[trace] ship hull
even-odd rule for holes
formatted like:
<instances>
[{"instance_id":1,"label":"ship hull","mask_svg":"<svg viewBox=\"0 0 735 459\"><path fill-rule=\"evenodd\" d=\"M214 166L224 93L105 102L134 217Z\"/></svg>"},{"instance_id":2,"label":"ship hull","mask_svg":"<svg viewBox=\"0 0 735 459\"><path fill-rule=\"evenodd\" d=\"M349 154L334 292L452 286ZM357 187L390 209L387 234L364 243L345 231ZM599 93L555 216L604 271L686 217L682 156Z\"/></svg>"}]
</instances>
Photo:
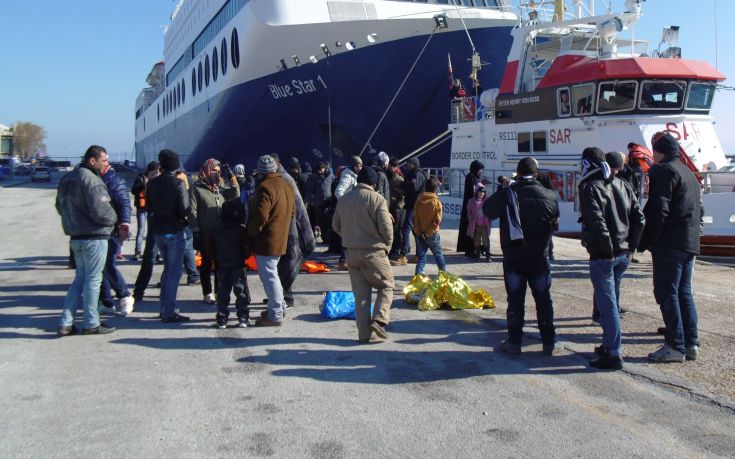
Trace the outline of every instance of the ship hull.
<instances>
[{"instance_id":1,"label":"ship hull","mask_svg":"<svg viewBox=\"0 0 735 459\"><path fill-rule=\"evenodd\" d=\"M455 76L468 82L470 47L465 30L435 33L389 110L390 103L429 37L425 35L390 41L297 66L232 86L208 98L184 113L169 115L176 118L150 133L137 133L136 158L140 165L156 158L161 148L169 148L180 153L188 170L196 170L205 158L214 157L232 164L241 163L253 168L260 154L275 153L284 158L293 156L305 161L329 160L335 165L343 164L349 156L361 152L384 113L385 117L365 151L367 156L381 150L396 156L406 155L446 130L449 114L449 90L447 55L452 55ZM483 88L499 87L505 60L511 44L510 26L470 29L472 38L484 61L489 63L479 74ZM450 143L446 142L422 156L422 166L444 166L449 163Z\"/></svg>"}]
</instances>

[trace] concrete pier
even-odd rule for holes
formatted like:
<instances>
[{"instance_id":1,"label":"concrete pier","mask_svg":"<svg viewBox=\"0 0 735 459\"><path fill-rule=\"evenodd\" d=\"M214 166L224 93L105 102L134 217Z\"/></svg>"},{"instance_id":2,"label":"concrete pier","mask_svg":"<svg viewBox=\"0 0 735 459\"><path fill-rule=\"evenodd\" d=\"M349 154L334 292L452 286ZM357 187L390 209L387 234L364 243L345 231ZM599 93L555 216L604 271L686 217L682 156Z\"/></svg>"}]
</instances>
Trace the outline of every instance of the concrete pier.
<instances>
[{"instance_id":1,"label":"concrete pier","mask_svg":"<svg viewBox=\"0 0 735 459\"><path fill-rule=\"evenodd\" d=\"M586 362L601 339L601 329L591 324L592 292L585 252L578 241L556 238L552 289L558 338L566 347L563 356L542 357L532 298L527 299L527 334L522 355L514 358L494 350L505 336L506 303L497 230L491 236L493 263L473 262L447 249L449 270L493 295L497 310L420 312L397 292L388 342L359 346L353 321L325 321L318 312L324 290L350 290L348 273L302 274L295 285L297 303L280 329L213 329L215 307L203 304L200 286L181 286L178 305L193 321L182 325L162 324L158 319L158 289L151 287L130 318L107 317L118 329L113 335L57 337L56 330L65 292L75 273L67 268L68 244L54 206L56 179L50 184L21 183L0 190L0 386L0 457L418 457L702 457L735 457L735 320L733 312L735 260L699 258L695 270L694 291L699 313L701 347L698 361L679 364L649 364L645 357L663 342L655 329L663 324L652 291L650 255L646 253L629 269L623 282L623 307L632 312L622 319L625 371L611 373L592 371ZM254 306L265 296L257 276L247 277ZM414 264L396 268L397 291L413 276ZM136 278L138 263L125 260L121 267L130 285ZM457 230L447 227L442 231L443 247L454 248ZM124 245L124 254L132 255L134 240ZM161 265L154 268L153 283L160 277ZM428 274L437 273L430 258ZM317 254L314 259L337 261Z\"/></svg>"}]
</instances>

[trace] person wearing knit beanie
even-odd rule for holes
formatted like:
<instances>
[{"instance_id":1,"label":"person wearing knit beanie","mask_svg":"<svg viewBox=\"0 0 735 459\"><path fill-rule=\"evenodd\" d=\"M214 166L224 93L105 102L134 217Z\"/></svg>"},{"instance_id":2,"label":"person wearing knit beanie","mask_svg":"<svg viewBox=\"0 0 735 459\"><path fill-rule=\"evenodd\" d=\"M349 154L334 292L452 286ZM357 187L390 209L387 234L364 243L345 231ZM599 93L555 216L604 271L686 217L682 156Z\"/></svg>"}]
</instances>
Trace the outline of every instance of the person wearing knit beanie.
<instances>
[{"instance_id":1,"label":"person wearing knit beanie","mask_svg":"<svg viewBox=\"0 0 735 459\"><path fill-rule=\"evenodd\" d=\"M276 172L277 168L276 162L271 155L261 155L258 161L257 169L258 173L264 175L270 173Z\"/></svg>"},{"instance_id":2,"label":"person wearing knit beanie","mask_svg":"<svg viewBox=\"0 0 735 459\"><path fill-rule=\"evenodd\" d=\"M370 167L365 168L361 169L357 177L357 184L366 184L374 188L377 183L378 179L377 173L374 169Z\"/></svg>"},{"instance_id":3,"label":"person wearing knit beanie","mask_svg":"<svg viewBox=\"0 0 735 459\"><path fill-rule=\"evenodd\" d=\"M176 170L180 167L180 160L178 154L173 151L169 149L164 149L159 152L159 161L161 169L166 172L172 172Z\"/></svg>"},{"instance_id":4,"label":"person wearing knit beanie","mask_svg":"<svg viewBox=\"0 0 735 459\"><path fill-rule=\"evenodd\" d=\"M664 160L680 156L679 143L668 133L657 133L654 137L658 136L658 139L653 142L652 149L655 154L659 154L665 157L655 162L660 162Z\"/></svg>"}]
</instances>

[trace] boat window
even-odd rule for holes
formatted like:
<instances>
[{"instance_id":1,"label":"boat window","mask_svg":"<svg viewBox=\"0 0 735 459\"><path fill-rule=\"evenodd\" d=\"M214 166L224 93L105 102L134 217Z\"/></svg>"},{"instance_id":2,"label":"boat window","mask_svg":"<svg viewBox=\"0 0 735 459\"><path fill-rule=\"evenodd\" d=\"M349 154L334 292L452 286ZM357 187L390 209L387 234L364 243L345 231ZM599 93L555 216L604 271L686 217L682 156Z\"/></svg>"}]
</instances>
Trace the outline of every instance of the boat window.
<instances>
[{"instance_id":1,"label":"boat window","mask_svg":"<svg viewBox=\"0 0 735 459\"><path fill-rule=\"evenodd\" d=\"M599 84L597 110L598 113L609 113L633 110L635 107L635 101L638 84L636 81L613 81L611 82L603 82Z\"/></svg>"},{"instance_id":2,"label":"boat window","mask_svg":"<svg viewBox=\"0 0 735 459\"><path fill-rule=\"evenodd\" d=\"M571 116L570 92L568 88L561 88L557 90L558 115L562 117Z\"/></svg>"},{"instance_id":3,"label":"boat window","mask_svg":"<svg viewBox=\"0 0 735 459\"><path fill-rule=\"evenodd\" d=\"M157 119L160 123L160 102L157 106Z\"/></svg>"},{"instance_id":4,"label":"boat window","mask_svg":"<svg viewBox=\"0 0 735 459\"><path fill-rule=\"evenodd\" d=\"M236 28L233 28L231 39L231 58L232 64L234 68L238 68L240 63L240 57L239 46L238 33Z\"/></svg>"},{"instance_id":5,"label":"boat window","mask_svg":"<svg viewBox=\"0 0 735 459\"><path fill-rule=\"evenodd\" d=\"M202 88L203 79L202 66L202 62L200 61L198 65L198 69L197 80L198 91L201 92Z\"/></svg>"},{"instance_id":6,"label":"boat window","mask_svg":"<svg viewBox=\"0 0 735 459\"><path fill-rule=\"evenodd\" d=\"M708 83L690 83L686 104L686 108L692 110L709 110L712 104L715 91L715 85Z\"/></svg>"},{"instance_id":7,"label":"boat window","mask_svg":"<svg viewBox=\"0 0 735 459\"><path fill-rule=\"evenodd\" d=\"M182 78L181 83L181 103L184 104L185 102L185 96L186 92L185 83L185 79Z\"/></svg>"},{"instance_id":8,"label":"boat window","mask_svg":"<svg viewBox=\"0 0 735 459\"><path fill-rule=\"evenodd\" d=\"M641 95L639 104L639 108L643 110L677 110L683 108L684 95L686 88L686 83L683 81L643 81L641 87Z\"/></svg>"},{"instance_id":9,"label":"boat window","mask_svg":"<svg viewBox=\"0 0 735 459\"><path fill-rule=\"evenodd\" d=\"M218 52L216 47L215 47L212 53L212 76L214 81L216 82L218 77L219 70L218 65Z\"/></svg>"},{"instance_id":10,"label":"boat window","mask_svg":"<svg viewBox=\"0 0 735 459\"><path fill-rule=\"evenodd\" d=\"M572 104L573 112L575 116L590 114L593 112L594 84L583 84L585 85L574 86L572 89Z\"/></svg>"},{"instance_id":11,"label":"boat window","mask_svg":"<svg viewBox=\"0 0 735 459\"><path fill-rule=\"evenodd\" d=\"M530 153L531 151L530 133L526 132L518 132L517 137L518 149L518 153Z\"/></svg>"},{"instance_id":12,"label":"boat window","mask_svg":"<svg viewBox=\"0 0 735 459\"><path fill-rule=\"evenodd\" d=\"M533 134L533 153L547 153L547 140L546 142L547 135L546 131L534 131Z\"/></svg>"},{"instance_id":13,"label":"boat window","mask_svg":"<svg viewBox=\"0 0 735 459\"><path fill-rule=\"evenodd\" d=\"M196 69L193 68L192 71L191 81L192 93L192 97L194 97L196 93Z\"/></svg>"},{"instance_id":14,"label":"boat window","mask_svg":"<svg viewBox=\"0 0 735 459\"><path fill-rule=\"evenodd\" d=\"M175 110L178 106L179 94L179 89L178 85L174 87L173 92L173 107Z\"/></svg>"},{"instance_id":15,"label":"boat window","mask_svg":"<svg viewBox=\"0 0 735 459\"><path fill-rule=\"evenodd\" d=\"M226 73L227 69L227 45L226 38L223 38L221 44L220 50L221 54L221 61L222 73L223 77Z\"/></svg>"},{"instance_id":16,"label":"boat window","mask_svg":"<svg viewBox=\"0 0 735 459\"><path fill-rule=\"evenodd\" d=\"M205 56L204 72L204 76L205 84L208 88L209 85L210 77L210 62L209 55Z\"/></svg>"}]
</instances>

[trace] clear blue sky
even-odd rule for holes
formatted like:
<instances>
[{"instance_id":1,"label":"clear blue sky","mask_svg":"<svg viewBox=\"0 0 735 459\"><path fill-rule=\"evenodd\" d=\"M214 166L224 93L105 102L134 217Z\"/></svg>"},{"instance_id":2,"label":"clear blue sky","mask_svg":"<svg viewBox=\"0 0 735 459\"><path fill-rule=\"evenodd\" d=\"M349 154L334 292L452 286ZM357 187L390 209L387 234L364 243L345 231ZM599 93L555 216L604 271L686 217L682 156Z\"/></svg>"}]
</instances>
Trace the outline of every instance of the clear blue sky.
<instances>
[{"instance_id":1,"label":"clear blue sky","mask_svg":"<svg viewBox=\"0 0 735 459\"><path fill-rule=\"evenodd\" d=\"M152 65L162 59L164 27L175 4L173 0L0 0L0 47L0 124L10 125L17 121L29 121L46 127L48 152L53 156L80 156L89 144L101 144L114 154L131 154L134 141L134 102ZM683 57L715 62L715 0L649 0L644 3L644 15L636 29L636 38L650 40L649 49L658 47L663 26L677 25L681 27L679 46L683 49ZM735 0L717 0L718 24L718 69L730 78L726 83L735 87L735 58L733 37L726 34L735 15ZM715 102L716 129L726 152L735 152L735 91L719 92ZM621 11L625 0L612 0L616 11Z\"/></svg>"}]
</instances>

